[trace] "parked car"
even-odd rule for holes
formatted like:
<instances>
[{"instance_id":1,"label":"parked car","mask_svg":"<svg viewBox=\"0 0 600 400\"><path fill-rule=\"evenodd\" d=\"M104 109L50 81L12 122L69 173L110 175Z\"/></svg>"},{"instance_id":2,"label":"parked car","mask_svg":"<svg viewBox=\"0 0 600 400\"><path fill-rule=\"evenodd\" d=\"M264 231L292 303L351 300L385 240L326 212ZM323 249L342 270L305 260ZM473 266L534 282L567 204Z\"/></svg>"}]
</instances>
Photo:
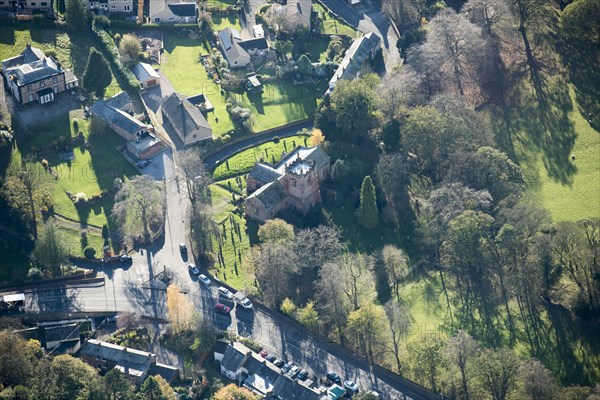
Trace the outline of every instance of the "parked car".
<instances>
[{"instance_id":1,"label":"parked car","mask_svg":"<svg viewBox=\"0 0 600 400\"><path fill-rule=\"evenodd\" d=\"M124 254L120 256L119 259L121 263L126 263L131 261L132 259L132 257L127 254Z\"/></svg>"},{"instance_id":2,"label":"parked car","mask_svg":"<svg viewBox=\"0 0 600 400\"><path fill-rule=\"evenodd\" d=\"M288 362L284 364L282 368L281 366L282 371L284 374L288 372L293 367L293 363L292 362Z\"/></svg>"},{"instance_id":3,"label":"parked car","mask_svg":"<svg viewBox=\"0 0 600 400\"><path fill-rule=\"evenodd\" d=\"M355 394L356 393L358 393L359 389L358 385L354 382L349 380L347 380L343 382L343 387L347 390Z\"/></svg>"},{"instance_id":4,"label":"parked car","mask_svg":"<svg viewBox=\"0 0 600 400\"><path fill-rule=\"evenodd\" d=\"M230 307L225 305L221 303L217 303L214 308L215 310L215 312L226 315L230 313L231 309Z\"/></svg>"},{"instance_id":5,"label":"parked car","mask_svg":"<svg viewBox=\"0 0 600 400\"><path fill-rule=\"evenodd\" d=\"M198 275L200 274L200 270L199 269L195 264L191 263L189 263L188 266L188 270L194 275Z\"/></svg>"},{"instance_id":6,"label":"parked car","mask_svg":"<svg viewBox=\"0 0 600 400\"><path fill-rule=\"evenodd\" d=\"M260 351L259 354L262 358L265 358L268 354L268 352L267 351L263 349L263 350Z\"/></svg>"},{"instance_id":7,"label":"parked car","mask_svg":"<svg viewBox=\"0 0 600 400\"><path fill-rule=\"evenodd\" d=\"M270 362L272 363L278 358L274 355L271 354L267 356L266 355L265 359Z\"/></svg>"},{"instance_id":8,"label":"parked car","mask_svg":"<svg viewBox=\"0 0 600 400\"><path fill-rule=\"evenodd\" d=\"M300 369L299 367L294 365L290 370L289 372L289 376L290 378L294 378L300 371Z\"/></svg>"},{"instance_id":9,"label":"parked car","mask_svg":"<svg viewBox=\"0 0 600 400\"><path fill-rule=\"evenodd\" d=\"M151 161L150 159L146 159L144 160L140 160L137 164L137 166L141 169L142 169L151 163Z\"/></svg>"},{"instance_id":10,"label":"parked car","mask_svg":"<svg viewBox=\"0 0 600 400\"><path fill-rule=\"evenodd\" d=\"M252 309L253 307L252 303L247 297L240 302L241 306L247 309Z\"/></svg>"},{"instance_id":11,"label":"parked car","mask_svg":"<svg viewBox=\"0 0 600 400\"><path fill-rule=\"evenodd\" d=\"M251 309L252 308L252 304L250 300L246 297L246 294L242 291L237 291L233 297L234 302L238 303L239 304L243 307L247 309Z\"/></svg>"},{"instance_id":12,"label":"parked car","mask_svg":"<svg viewBox=\"0 0 600 400\"><path fill-rule=\"evenodd\" d=\"M338 384L341 384L341 379L339 375L337 373L329 371L329 372L326 373L326 379L330 382Z\"/></svg>"},{"instance_id":13,"label":"parked car","mask_svg":"<svg viewBox=\"0 0 600 400\"><path fill-rule=\"evenodd\" d=\"M304 369L300 371L297 376L297 379L304 381L305 380L308 378L308 372Z\"/></svg>"},{"instance_id":14,"label":"parked car","mask_svg":"<svg viewBox=\"0 0 600 400\"><path fill-rule=\"evenodd\" d=\"M206 286L210 288L212 284L211 280L205 275L204 274L200 274L199 277L199 281L205 285Z\"/></svg>"},{"instance_id":15,"label":"parked car","mask_svg":"<svg viewBox=\"0 0 600 400\"><path fill-rule=\"evenodd\" d=\"M181 253L187 253L187 248L185 244L184 243L180 243L179 245L179 249Z\"/></svg>"},{"instance_id":16,"label":"parked car","mask_svg":"<svg viewBox=\"0 0 600 400\"><path fill-rule=\"evenodd\" d=\"M218 291L219 295L228 299L233 299L233 293L225 287L222 286L218 288Z\"/></svg>"},{"instance_id":17,"label":"parked car","mask_svg":"<svg viewBox=\"0 0 600 400\"><path fill-rule=\"evenodd\" d=\"M283 360L277 359L272 363L279 368L282 368L285 364L285 362Z\"/></svg>"}]
</instances>

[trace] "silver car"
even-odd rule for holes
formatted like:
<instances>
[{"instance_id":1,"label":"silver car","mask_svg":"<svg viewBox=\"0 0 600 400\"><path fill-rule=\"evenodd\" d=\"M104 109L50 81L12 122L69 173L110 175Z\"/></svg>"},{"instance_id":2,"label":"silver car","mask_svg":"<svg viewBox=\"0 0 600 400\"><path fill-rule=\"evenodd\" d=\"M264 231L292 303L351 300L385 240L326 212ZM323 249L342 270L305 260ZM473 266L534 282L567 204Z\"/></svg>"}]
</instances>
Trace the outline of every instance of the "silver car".
<instances>
[{"instance_id":1,"label":"silver car","mask_svg":"<svg viewBox=\"0 0 600 400\"><path fill-rule=\"evenodd\" d=\"M212 286L212 282L211 281L206 275L202 274L200 274L199 277L200 282L201 282L205 285L210 288Z\"/></svg>"}]
</instances>

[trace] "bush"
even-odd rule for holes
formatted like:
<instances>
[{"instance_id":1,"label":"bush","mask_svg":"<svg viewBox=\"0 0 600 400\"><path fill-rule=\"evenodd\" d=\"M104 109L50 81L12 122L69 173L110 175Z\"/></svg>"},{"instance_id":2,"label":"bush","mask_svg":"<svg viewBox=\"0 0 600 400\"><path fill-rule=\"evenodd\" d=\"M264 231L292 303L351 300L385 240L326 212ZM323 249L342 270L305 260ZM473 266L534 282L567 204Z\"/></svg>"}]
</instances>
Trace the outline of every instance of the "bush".
<instances>
[{"instance_id":1,"label":"bush","mask_svg":"<svg viewBox=\"0 0 600 400\"><path fill-rule=\"evenodd\" d=\"M82 192L76 193L74 203L77 204L82 204L87 203L88 199L86 194Z\"/></svg>"},{"instance_id":2,"label":"bush","mask_svg":"<svg viewBox=\"0 0 600 400\"><path fill-rule=\"evenodd\" d=\"M30 268L27 275L27 279L31 281L36 281L40 280L44 278L42 271L38 268L37 267L33 267L31 268Z\"/></svg>"},{"instance_id":3,"label":"bush","mask_svg":"<svg viewBox=\"0 0 600 400\"><path fill-rule=\"evenodd\" d=\"M274 144L278 144L280 141L280 137L278 136L274 136L273 138L273 142Z\"/></svg>"},{"instance_id":4,"label":"bush","mask_svg":"<svg viewBox=\"0 0 600 400\"><path fill-rule=\"evenodd\" d=\"M107 29L111 26L111 22L108 17L104 16L95 16L94 19L94 23L99 27L106 30Z\"/></svg>"},{"instance_id":5,"label":"bush","mask_svg":"<svg viewBox=\"0 0 600 400\"><path fill-rule=\"evenodd\" d=\"M50 57L56 60L57 58L57 52L53 49L49 49L44 52L44 53L46 57Z\"/></svg>"},{"instance_id":6,"label":"bush","mask_svg":"<svg viewBox=\"0 0 600 400\"><path fill-rule=\"evenodd\" d=\"M92 247L89 246L84 249L84 254L85 258L90 259L91 259L95 258L96 252L96 250Z\"/></svg>"}]
</instances>

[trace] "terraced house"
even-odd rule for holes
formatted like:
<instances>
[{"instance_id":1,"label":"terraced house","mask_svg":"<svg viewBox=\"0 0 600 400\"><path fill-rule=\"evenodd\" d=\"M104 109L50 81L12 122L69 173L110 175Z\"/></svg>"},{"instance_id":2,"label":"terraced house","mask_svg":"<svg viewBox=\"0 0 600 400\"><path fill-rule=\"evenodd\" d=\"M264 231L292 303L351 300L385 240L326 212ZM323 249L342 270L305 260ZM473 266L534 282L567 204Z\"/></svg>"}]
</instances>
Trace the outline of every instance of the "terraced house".
<instances>
[{"instance_id":1,"label":"terraced house","mask_svg":"<svg viewBox=\"0 0 600 400\"><path fill-rule=\"evenodd\" d=\"M41 50L28 44L23 52L18 56L2 61L2 73L13 96L22 104L28 104L36 101L43 104L53 101L57 94L78 86L78 80L72 72L64 68L55 60L51 57L47 57Z\"/></svg>"}]
</instances>

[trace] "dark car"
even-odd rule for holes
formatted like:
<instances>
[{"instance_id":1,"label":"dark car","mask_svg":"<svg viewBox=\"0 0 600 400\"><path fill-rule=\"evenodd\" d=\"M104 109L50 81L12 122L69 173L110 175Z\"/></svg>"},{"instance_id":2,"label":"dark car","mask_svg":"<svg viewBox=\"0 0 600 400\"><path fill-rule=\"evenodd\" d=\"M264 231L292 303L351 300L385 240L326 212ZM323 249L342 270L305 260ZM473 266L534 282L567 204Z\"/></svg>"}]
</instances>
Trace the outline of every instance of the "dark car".
<instances>
[{"instance_id":1,"label":"dark car","mask_svg":"<svg viewBox=\"0 0 600 400\"><path fill-rule=\"evenodd\" d=\"M147 159L146 160L142 160L137 163L137 166L141 169L142 169L151 163L151 160Z\"/></svg>"},{"instance_id":2,"label":"dark car","mask_svg":"<svg viewBox=\"0 0 600 400\"><path fill-rule=\"evenodd\" d=\"M180 252L183 253L187 253L187 248L185 244L184 243L180 243L179 246Z\"/></svg>"},{"instance_id":3,"label":"dark car","mask_svg":"<svg viewBox=\"0 0 600 400\"><path fill-rule=\"evenodd\" d=\"M217 303L214 308L215 310L215 312L226 315L230 313L231 309L230 307L225 305L221 303Z\"/></svg>"},{"instance_id":4,"label":"dark car","mask_svg":"<svg viewBox=\"0 0 600 400\"><path fill-rule=\"evenodd\" d=\"M278 359L274 361L273 364L279 368L282 368L285 364L286 363L282 360Z\"/></svg>"},{"instance_id":5,"label":"dark car","mask_svg":"<svg viewBox=\"0 0 600 400\"><path fill-rule=\"evenodd\" d=\"M298 379L303 381L307 379L308 375L308 373L307 371L303 369L298 373L297 378Z\"/></svg>"},{"instance_id":6,"label":"dark car","mask_svg":"<svg viewBox=\"0 0 600 400\"><path fill-rule=\"evenodd\" d=\"M274 355L270 354L266 356L265 359L270 362L272 363L278 358Z\"/></svg>"},{"instance_id":7,"label":"dark car","mask_svg":"<svg viewBox=\"0 0 600 400\"><path fill-rule=\"evenodd\" d=\"M326 373L326 377L328 381L333 383L340 384L341 384L341 379L339 375L336 373L331 371Z\"/></svg>"},{"instance_id":8,"label":"dark car","mask_svg":"<svg viewBox=\"0 0 600 400\"><path fill-rule=\"evenodd\" d=\"M120 256L119 259L121 263L126 263L131 262L132 258L132 257L127 254L124 254Z\"/></svg>"},{"instance_id":9,"label":"dark car","mask_svg":"<svg viewBox=\"0 0 600 400\"><path fill-rule=\"evenodd\" d=\"M293 364L292 362L288 362L284 364L282 368L281 368L283 373L287 373L293 366Z\"/></svg>"}]
</instances>

